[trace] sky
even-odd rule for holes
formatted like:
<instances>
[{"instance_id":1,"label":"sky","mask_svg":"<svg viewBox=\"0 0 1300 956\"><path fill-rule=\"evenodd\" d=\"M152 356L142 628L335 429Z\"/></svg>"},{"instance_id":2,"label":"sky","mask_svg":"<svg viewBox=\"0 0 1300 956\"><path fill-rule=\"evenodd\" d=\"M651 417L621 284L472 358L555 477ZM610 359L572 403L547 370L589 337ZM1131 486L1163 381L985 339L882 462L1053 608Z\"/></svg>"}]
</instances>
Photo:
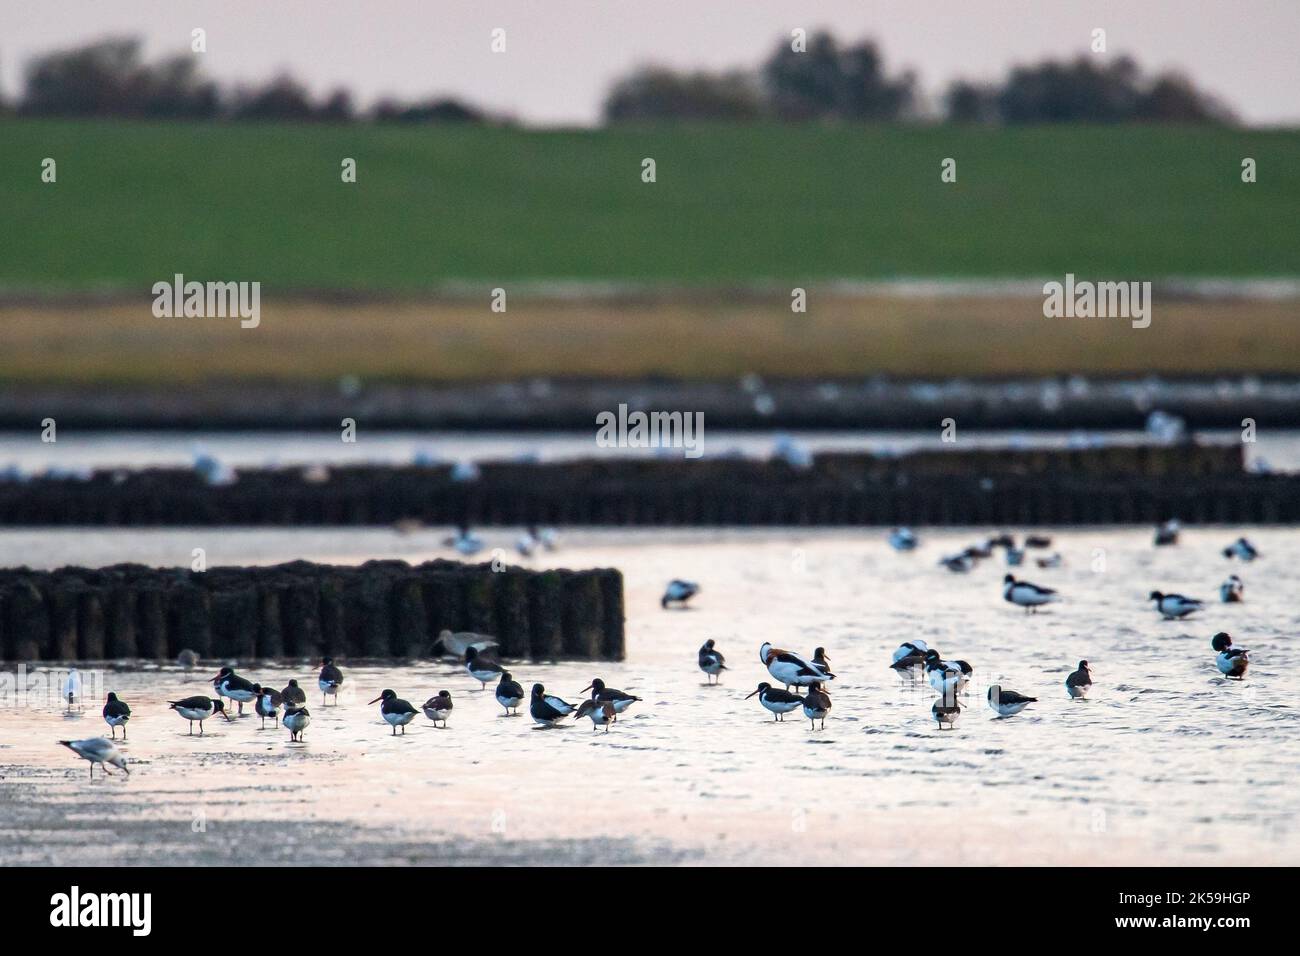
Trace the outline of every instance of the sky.
<instances>
[{"instance_id":1,"label":"sky","mask_svg":"<svg viewBox=\"0 0 1300 956\"><path fill-rule=\"evenodd\" d=\"M814 0L260 0L0 0L0 87L11 98L21 89L22 64L33 55L114 34L143 37L147 58L189 50L191 30L199 26L208 32L203 72L225 82L262 81L283 70L293 74L318 93L343 85L365 106L385 93L401 96L453 95L535 125L589 125L598 122L602 98L612 82L635 66L652 63L681 68L723 69L754 66L794 29L829 28L844 40L871 36L881 44L889 70L915 69L926 92L937 96L952 78L998 79L1010 64L1086 52L1094 27L1106 29L1108 55L1132 54L1147 71L1177 68L1226 101L1249 124L1300 125L1300 0ZM491 32L505 29L506 52L491 52Z\"/></svg>"}]
</instances>

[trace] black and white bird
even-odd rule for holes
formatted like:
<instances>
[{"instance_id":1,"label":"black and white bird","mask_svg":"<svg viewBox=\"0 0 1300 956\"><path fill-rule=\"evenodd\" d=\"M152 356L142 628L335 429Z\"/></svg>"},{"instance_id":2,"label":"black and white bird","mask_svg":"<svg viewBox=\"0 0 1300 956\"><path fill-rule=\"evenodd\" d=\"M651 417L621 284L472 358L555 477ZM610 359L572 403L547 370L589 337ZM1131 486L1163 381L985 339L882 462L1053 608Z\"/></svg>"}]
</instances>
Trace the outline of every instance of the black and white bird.
<instances>
[{"instance_id":1,"label":"black and white bird","mask_svg":"<svg viewBox=\"0 0 1300 956\"><path fill-rule=\"evenodd\" d=\"M120 700L114 692L109 692L102 712L104 721L111 727L112 739L115 739L116 729L120 725L123 729L123 740L126 740L126 726L131 714L130 707L124 702Z\"/></svg>"},{"instance_id":2,"label":"black and white bird","mask_svg":"<svg viewBox=\"0 0 1300 956\"><path fill-rule=\"evenodd\" d=\"M181 717L189 721L189 735L193 733L193 723L197 721L200 726L200 736L204 734L203 721L219 713L228 721L232 720L225 711L224 704L219 698L215 700L203 695L198 695L178 701L168 701L170 708L176 710Z\"/></svg>"},{"instance_id":3,"label":"black and white bird","mask_svg":"<svg viewBox=\"0 0 1300 956\"><path fill-rule=\"evenodd\" d=\"M1220 585L1220 598L1222 603L1241 603L1244 599L1244 584L1238 575L1231 575Z\"/></svg>"},{"instance_id":4,"label":"black and white bird","mask_svg":"<svg viewBox=\"0 0 1300 956\"><path fill-rule=\"evenodd\" d=\"M593 733L598 726L603 726L608 734L610 724L616 720L616 712L613 702L606 700L598 700L594 698L583 700L574 714L575 720L585 716L591 718Z\"/></svg>"},{"instance_id":5,"label":"black and white bird","mask_svg":"<svg viewBox=\"0 0 1300 956\"><path fill-rule=\"evenodd\" d=\"M1012 574L1006 574L1003 580L1003 594L1004 600L1024 608L1027 613L1036 613L1037 608L1045 604L1056 602L1060 599L1058 592L1053 589L1041 587L1026 581L1018 581Z\"/></svg>"},{"instance_id":6,"label":"black and white bird","mask_svg":"<svg viewBox=\"0 0 1300 956\"><path fill-rule=\"evenodd\" d=\"M405 727L419 713L408 701L398 698L395 692L391 689L385 689L380 696L369 702L369 704L380 703L380 716L392 727L392 734L396 735L398 726L402 728L402 734L405 735Z\"/></svg>"},{"instance_id":7,"label":"black and white bird","mask_svg":"<svg viewBox=\"0 0 1300 956\"><path fill-rule=\"evenodd\" d=\"M261 718L260 729L264 729L265 719L270 718L274 720L277 728L279 724L279 709L283 701L283 694L268 687L264 688L259 684L254 684L253 688L256 695L254 702L255 713Z\"/></svg>"},{"instance_id":8,"label":"black and white bird","mask_svg":"<svg viewBox=\"0 0 1300 956\"><path fill-rule=\"evenodd\" d=\"M1157 526L1154 537L1154 545L1158 547L1165 546L1172 546L1178 543L1181 527L1178 519L1171 519Z\"/></svg>"},{"instance_id":9,"label":"black and white bird","mask_svg":"<svg viewBox=\"0 0 1300 956\"><path fill-rule=\"evenodd\" d=\"M485 688L488 682L499 680L504 668L493 659L491 655L470 645L465 652L465 667L470 676L481 683L481 690Z\"/></svg>"},{"instance_id":10,"label":"black and white bird","mask_svg":"<svg viewBox=\"0 0 1300 956\"><path fill-rule=\"evenodd\" d=\"M519 707L524 699L524 692L522 686L512 678L512 674L508 671L502 671L500 680L495 691L495 698L505 711L505 716L517 716Z\"/></svg>"},{"instance_id":11,"label":"black and white bird","mask_svg":"<svg viewBox=\"0 0 1300 956\"><path fill-rule=\"evenodd\" d=\"M129 774L126 758L109 738L95 737L81 740L62 740L58 742L89 762L90 777L93 781L93 768L98 762L106 774L109 763Z\"/></svg>"},{"instance_id":12,"label":"black and white bird","mask_svg":"<svg viewBox=\"0 0 1300 956\"><path fill-rule=\"evenodd\" d=\"M817 648L822 653L823 663L818 663L815 659L810 661L795 653L774 647L769 643L764 643L760 649L760 661L765 665L772 677L787 688L791 686L806 686L816 681L829 681L835 679L835 675L829 671L828 662L824 661L824 650Z\"/></svg>"},{"instance_id":13,"label":"black and white bird","mask_svg":"<svg viewBox=\"0 0 1300 956\"><path fill-rule=\"evenodd\" d=\"M994 684L989 687L987 697L989 705L1000 717L1008 717L1019 713L1032 703L1036 702L1038 698L1028 697L1011 690L1004 690L999 684Z\"/></svg>"},{"instance_id":14,"label":"black and white bird","mask_svg":"<svg viewBox=\"0 0 1300 956\"><path fill-rule=\"evenodd\" d=\"M635 702L641 701L641 698L617 689L607 687L601 678L596 678L579 693L584 693L589 690L591 691L591 699L599 701L607 701L613 706L616 715L624 712Z\"/></svg>"},{"instance_id":15,"label":"black and white bird","mask_svg":"<svg viewBox=\"0 0 1300 956\"><path fill-rule=\"evenodd\" d=\"M1086 698L1092 686L1092 681L1088 661L1082 659L1078 664L1078 669L1066 678L1065 685L1070 698L1077 700Z\"/></svg>"},{"instance_id":16,"label":"black and white bird","mask_svg":"<svg viewBox=\"0 0 1300 956\"><path fill-rule=\"evenodd\" d=\"M238 715L242 716L243 705L254 701L256 694L254 690L254 684L241 676L237 675L233 669L227 666L221 668L218 675L211 680L219 696L229 699L237 703L238 707Z\"/></svg>"},{"instance_id":17,"label":"black and white bird","mask_svg":"<svg viewBox=\"0 0 1300 956\"><path fill-rule=\"evenodd\" d=\"M1245 562L1251 562L1259 556L1257 549L1244 537L1240 537L1230 545L1222 550L1223 555L1228 558L1235 557Z\"/></svg>"},{"instance_id":18,"label":"black and white bird","mask_svg":"<svg viewBox=\"0 0 1300 956\"><path fill-rule=\"evenodd\" d=\"M698 650L698 667L708 676L710 684L717 684L721 671L726 670L725 659L721 652L715 650L715 640L710 638Z\"/></svg>"},{"instance_id":19,"label":"black and white bird","mask_svg":"<svg viewBox=\"0 0 1300 956\"><path fill-rule=\"evenodd\" d=\"M973 667L964 660L942 660L937 650L931 649L926 652L926 674L931 687L943 696L954 695L965 689L973 673Z\"/></svg>"},{"instance_id":20,"label":"black and white bird","mask_svg":"<svg viewBox=\"0 0 1300 956\"><path fill-rule=\"evenodd\" d=\"M445 730L447 721L453 708L453 704L450 692L442 689L436 696L430 698L423 706L424 713L436 726L440 723Z\"/></svg>"},{"instance_id":21,"label":"black and white bird","mask_svg":"<svg viewBox=\"0 0 1300 956\"><path fill-rule=\"evenodd\" d=\"M803 704L805 698L798 694L772 687L769 683L764 682L759 684L755 691L750 693L745 699L758 695L760 703L763 707L773 714L775 721L782 721L785 714L795 710Z\"/></svg>"},{"instance_id":22,"label":"black and white bird","mask_svg":"<svg viewBox=\"0 0 1300 956\"><path fill-rule=\"evenodd\" d=\"M532 688L530 703L530 713L535 722L544 727L554 727L563 717L567 716L575 711L575 706L559 697L546 694L544 686L540 683L535 683Z\"/></svg>"},{"instance_id":23,"label":"black and white bird","mask_svg":"<svg viewBox=\"0 0 1300 956\"><path fill-rule=\"evenodd\" d=\"M899 527L892 530L888 538L889 545L896 551L903 552L915 550L919 543L917 537L911 529L906 527Z\"/></svg>"},{"instance_id":24,"label":"black and white bird","mask_svg":"<svg viewBox=\"0 0 1300 956\"><path fill-rule=\"evenodd\" d=\"M1233 647L1231 636L1224 632L1219 632L1212 640L1212 648L1218 652L1216 659L1216 665L1223 674L1231 678L1242 679L1245 675L1249 664L1248 653L1246 649Z\"/></svg>"},{"instance_id":25,"label":"black and white bird","mask_svg":"<svg viewBox=\"0 0 1300 956\"><path fill-rule=\"evenodd\" d=\"M815 682L810 685L803 701L803 712L812 724L813 729L817 729L816 722L820 719L824 731L824 721L832 706L831 697L820 682Z\"/></svg>"},{"instance_id":26,"label":"black and white bird","mask_svg":"<svg viewBox=\"0 0 1300 956\"><path fill-rule=\"evenodd\" d=\"M301 742L303 732L311 721L310 713L305 706L286 704L282 724L291 731L291 741Z\"/></svg>"},{"instance_id":27,"label":"black and white bird","mask_svg":"<svg viewBox=\"0 0 1300 956\"><path fill-rule=\"evenodd\" d=\"M1062 556L1059 552L1055 552L1046 558L1036 558L1036 564L1041 569L1054 569L1060 567L1063 562Z\"/></svg>"},{"instance_id":28,"label":"black and white bird","mask_svg":"<svg viewBox=\"0 0 1300 956\"><path fill-rule=\"evenodd\" d=\"M1190 614L1203 609L1204 605L1200 600L1189 598L1179 594L1167 594L1157 591L1152 591L1149 595L1148 600L1155 601L1157 611L1167 620L1172 620L1184 617Z\"/></svg>"},{"instance_id":29,"label":"black and white bird","mask_svg":"<svg viewBox=\"0 0 1300 956\"><path fill-rule=\"evenodd\" d=\"M344 677L341 671L334 663L333 658L326 657L321 660L322 667L318 679L318 685L323 695L323 705L327 703L329 697L334 697L337 705L337 695L343 681Z\"/></svg>"},{"instance_id":30,"label":"black and white bird","mask_svg":"<svg viewBox=\"0 0 1300 956\"><path fill-rule=\"evenodd\" d=\"M893 652L890 666L902 677L906 675L915 678L924 668L929 647L925 640L917 639L912 641L904 642Z\"/></svg>"},{"instance_id":31,"label":"black and white bird","mask_svg":"<svg viewBox=\"0 0 1300 956\"><path fill-rule=\"evenodd\" d=\"M1030 548L1045 549L1050 547L1052 543L1051 537L1034 535L1026 536L1024 544L1024 548Z\"/></svg>"},{"instance_id":32,"label":"black and white bird","mask_svg":"<svg viewBox=\"0 0 1300 956\"><path fill-rule=\"evenodd\" d=\"M962 553L941 558L939 564L951 572L956 573L967 573L974 567L974 559L970 554Z\"/></svg>"},{"instance_id":33,"label":"black and white bird","mask_svg":"<svg viewBox=\"0 0 1300 956\"><path fill-rule=\"evenodd\" d=\"M932 717L936 720L939 730L943 730L945 722L949 729L953 729L961 713L961 707L954 695L945 695L934 702L931 709Z\"/></svg>"},{"instance_id":34,"label":"black and white bird","mask_svg":"<svg viewBox=\"0 0 1300 956\"><path fill-rule=\"evenodd\" d=\"M287 684L280 693L282 702L286 705L292 704L296 707L305 707L307 702L306 693L299 685L296 679L290 679Z\"/></svg>"},{"instance_id":35,"label":"black and white bird","mask_svg":"<svg viewBox=\"0 0 1300 956\"><path fill-rule=\"evenodd\" d=\"M661 599L661 607L667 609L670 603L674 603L684 608L688 601L700 591L699 585L694 582L679 579L675 579L669 582Z\"/></svg>"}]
</instances>

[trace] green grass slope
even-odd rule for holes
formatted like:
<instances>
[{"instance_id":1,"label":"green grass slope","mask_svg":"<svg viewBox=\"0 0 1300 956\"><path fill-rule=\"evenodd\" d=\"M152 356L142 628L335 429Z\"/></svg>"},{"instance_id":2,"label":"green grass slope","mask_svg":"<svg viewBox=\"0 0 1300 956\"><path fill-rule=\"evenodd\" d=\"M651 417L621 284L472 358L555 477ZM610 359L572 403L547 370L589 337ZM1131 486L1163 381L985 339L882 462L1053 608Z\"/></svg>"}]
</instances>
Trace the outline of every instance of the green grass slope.
<instances>
[{"instance_id":1,"label":"green grass slope","mask_svg":"<svg viewBox=\"0 0 1300 956\"><path fill-rule=\"evenodd\" d=\"M1020 129L745 126L697 126L557 132L496 129L154 124L0 120L0 287L66 289L105 287L139 289L179 271L194 279L261 280L265 292L315 289L422 290L450 281L498 283L527 279L619 280L708 285L771 280L793 284L845 277L1064 275L1123 278L1300 275L1300 132L1133 127ZM1258 161L1258 183L1242 184L1239 163L1247 155ZM39 181L43 157L58 161L58 184ZM339 181L342 158L357 159L357 184ZM957 159L958 183L939 181L944 157ZM641 158L657 160L657 183L641 182Z\"/></svg>"}]
</instances>

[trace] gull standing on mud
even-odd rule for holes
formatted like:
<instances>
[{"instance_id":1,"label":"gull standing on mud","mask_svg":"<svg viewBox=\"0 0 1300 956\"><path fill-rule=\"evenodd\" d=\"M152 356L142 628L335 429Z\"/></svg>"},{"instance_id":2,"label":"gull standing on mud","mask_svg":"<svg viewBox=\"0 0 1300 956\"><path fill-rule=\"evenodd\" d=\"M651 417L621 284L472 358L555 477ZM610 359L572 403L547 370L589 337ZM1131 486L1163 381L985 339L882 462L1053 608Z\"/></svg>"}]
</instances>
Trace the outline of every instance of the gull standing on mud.
<instances>
[{"instance_id":1,"label":"gull standing on mud","mask_svg":"<svg viewBox=\"0 0 1300 956\"><path fill-rule=\"evenodd\" d=\"M774 721L783 721L784 714L791 712L803 704L804 698L798 694L772 687L769 683L765 682L759 684L755 691L747 695L745 699L758 695L760 704L774 715Z\"/></svg>"},{"instance_id":2,"label":"gull standing on mud","mask_svg":"<svg viewBox=\"0 0 1300 956\"><path fill-rule=\"evenodd\" d=\"M765 642L760 648L760 660L766 667L773 678L781 683L787 688L791 686L805 686L817 681L825 681L835 680L835 675L831 673L825 664L807 660L799 655L783 649L775 648L769 643ZM824 656L823 649L819 648Z\"/></svg>"},{"instance_id":3,"label":"gull standing on mud","mask_svg":"<svg viewBox=\"0 0 1300 956\"><path fill-rule=\"evenodd\" d=\"M115 739L116 729L120 725L123 729L123 740L126 740L126 725L131 713L129 706L118 698L114 692L109 692L102 712L104 721L111 727L112 739Z\"/></svg>"},{"instance_id":4,"label":"gull standing on mud","mask_svg":"<svg viewBox=\"0 0 1300 956\"><path fill-rule=\"evenodd\" d=\"M1037 702L1037 698L1025 696L1011 690L1003 690L999 684L989 686L987 697L989 705L1000 717L1009 717L1018 714L1033 702Z\"/></svg>"},{"instance_id":5,"label":"gull standing on mud","mask_svg":"<svg viewBox=\"0 0 1300 956\"><path fill-rule=\"evenodd\" d=\"M93 769L96 763L101 765L105 773L109 773L106 764L111 764L129 774L126 757L118 750L113 742L109 738L97 737L79 740L63 740L58 742L89 762L90 777L93 781Z\"/></svg>"},{"instance_id":6,"label":"gull standing on mud","mask_svg":"<svg viewBox=\"0 0 1300 956\"><path fill-rule=\"evenodd\" d=\"M322 660L322 667L318 679L318 685L323 695L323 705L327 703L327 697L335 697L335 702L337 706L337 693L344 679L342 672L334 663L333 659L325 656Z\"/></svg>"},{"instance_id":7,"label":"gull standing on mud","mask_svg":"<svg viewBox=\"0 0 1300 956\"><path fill-rule=\"evenodd\" d=\"M495 691L495 698L505 711L505 716L518 716L518 709L524 698L524 692L522 686L512 678L512 674L508 671L502 671L500 680Z\"/></svg>"},{"instance_id":8,"label":"gull standing on mud","mask_svg":"<svg viewBox=\"0 0 1300 956\"><path fill-rule=\"evenodd\" d=\"M67 675L62 684L62 695L69 711L75 706L75 702L82 697L82 680L79 673L75 667L70 667Z\"/></svg>"},{"instance_id":9,"label":"gull standing on mud","mask_svg":"<svg viewBox=\"0 0 1300 956\"><path fill-rule=\"evenodd\" d=\"M697 583L678 579L674 579L669 583L661 600L661 607L666 609L670 603L675 603L684 608L687 602L701 590Z\"/></svg>"},{"instance_id":10,"label":"gull standing on mud","mask_svg":"<svg viewBox=\"0 0 1300 956\"><path fill-rule=\"evenodd\" d=\"M544 686L540 683L535 683L532 688L530 704L530 713L536 723L544 727L553 727L564 717L575 711L576 707L561 698L551 695L546 695Z\"/></svg>"},{"instance_id":11,"label":"gull standing on mud","mask_svg":"<svg viewBox=\"0 0 1300 956\"><path fill-rule=\"evenodd\" d=\"M1172 620L1184 617L1190 614L1203 609L1204 605L1202 601L1185 597L1179 594L1165 594L1159 591L1151 591L1147 600L1156 601L1156 608L1165 620Z\"/></svg>"},{"instance_id":12,"label":"gull standing on mud","mask_svg":"<svg viewBox=\"0 0 1300 956\"><path fill-rule=\"evenodd\" d=\"M369 704L380 703L380 716L391 726L393 735L396 735L398 726L402 727L402 734L405 735L405 725L411 722L418 713L408 701L398 698L395 692L391 689L385 689L380 696L367 703Z\"/></svg>"},{"instance_id":13,"label":"gull standing on mud","mask_svg":"<svg viewBox=\"0 0 1300 956\"><path fill-rule=\"evenodd\" d=\"M435 696L430 698L423 706L423 713L437 726L440 722L444 730L453 707L450 691L442 690Z\"/></svg>"},{"instance_id":14,"label":"gull standing on mud","mask_svg":"<svg viewBox=\"0 0 1300 956\"><path fill-rule=\"evenodd\" d=\"M725 657L715 649L715 641L711 637L700 648L698 654L698 667L710 678L709 685L715 685L719 681L721 671L726 670Z\"/></svg>"},{"instance_id":15,"label":"gull standing on mud","mask_svg":"<svg viewBox=\"0 0 1300 956\"><path fill-rule=\"evenodd\" d=\"M1092 681L1088 661L1081 659L1078 663L1078 669L1066 678L1065 685L1070 698L1077 700L1086 698L1092 686Z\"/></svg>"},{"instance_id":16,"label":"gull standing on mud","mask_svg":"<svg viewBox=\"0 0 1300 956\"><path fill-rule=\"evenodd\" d=\"M193 724L196 720L200 725L200 737L204 734L203 722L219 712L227 721L231 721L220 698L214 700L204 695L198 695L178 701L168 701L170 708L175 710L185 719L189 722L189 734L193 735Z\"/></svg>"},{"instance_id":17,"label":"gull standing on mud","mask_svg":"<svg viewBox=\"0 0 1300 956\"><path fill-rule=\"evenodd\" d=\"M1018 581L1012 574L1006 574L1003 580L1003 594L1004 600L1024 608L1027 613L1036 613L1038 607L1045 604L1055 602L1060 600L1059 594L1053 589L1041 587L1026 581Z\"/></svg>"}]
</instances>

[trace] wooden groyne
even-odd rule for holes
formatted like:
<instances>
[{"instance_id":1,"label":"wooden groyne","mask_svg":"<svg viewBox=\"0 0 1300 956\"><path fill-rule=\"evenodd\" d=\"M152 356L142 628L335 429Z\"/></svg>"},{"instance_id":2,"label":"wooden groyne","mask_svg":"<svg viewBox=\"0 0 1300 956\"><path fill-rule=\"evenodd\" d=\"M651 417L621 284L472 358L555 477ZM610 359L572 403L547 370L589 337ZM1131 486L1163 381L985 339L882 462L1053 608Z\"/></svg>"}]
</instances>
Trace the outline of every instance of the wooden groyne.
<instances>
[{"instance_id":1,"label":"wooden groyne","mask_svg":"<svg viewBox=\"0 0 1300 956\"><path fill-rule=\"evenodd\" d=\"M63 660L174 659L183 649L216 659L317 658L325 654L345 658L417 658L434 656L440 630L471 631L496 637L503 658L617 660L624 656L623 581L616 569L531 571L437 560L416 566L400 561L374 561L358 566L332 566L301 561L269 567L216 567L203 572L125 564L95 569L71 567L50 571L0 568L0 658L6 661Z\"/></svg>"},{"instance_id":2,"label":"wooden groyne","mask_svg":"<svg viewBox=\"0 0 1300 956\"><path fill-rule=\"evenodd\" d=\"M1188 523L1294 523L1300 521L1300 476L1247 474L1240 445L1181 444L1021 450L934 450L893 457L854 453L817 455L808 468L777 461L716 457L695 460L614 458L551 463L484 463L476 480L457 481L450 467L344 466L322 472L288 468L239 470L234 483L210 485L189 469L153 469L0 483L0 526L379 526L411 521L431 525L773 525L1086 525L1157 522L1174 516Z\"/></svg>"}]
</instances>

